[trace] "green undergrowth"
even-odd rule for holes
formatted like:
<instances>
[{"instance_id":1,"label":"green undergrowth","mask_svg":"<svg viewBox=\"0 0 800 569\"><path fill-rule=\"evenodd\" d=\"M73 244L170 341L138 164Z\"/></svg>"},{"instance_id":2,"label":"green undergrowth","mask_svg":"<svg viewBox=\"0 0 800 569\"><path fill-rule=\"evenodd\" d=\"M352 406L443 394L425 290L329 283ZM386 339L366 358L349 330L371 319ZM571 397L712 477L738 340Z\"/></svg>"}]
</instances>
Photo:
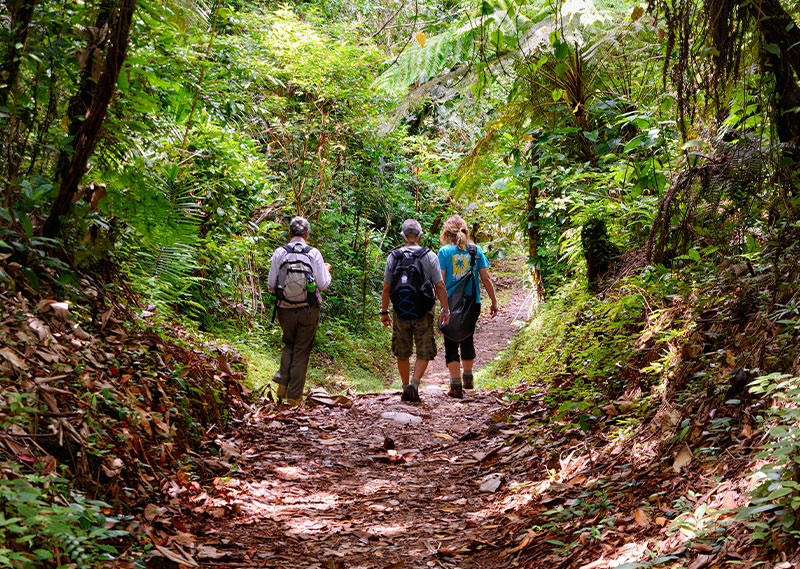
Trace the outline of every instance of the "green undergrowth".
<instances>
[{"instance_id":1,"label":"green undergrowth","mask_svg":"<svg viewBox=\"0 0 800 569\"><path fill-rule=\"evenodd\" d=\"M798 422L800 401L797 354L800 311L796 289L783 283L796 282L797 266L717 258L676 268L648 267L613 284L597 296L576 285L562 287L535 315L510 346L480 377L483 386L507 389L509 402L539 401L545 409L527 422L526 436L540 451L549 479L575 484L566 503L534 512L532 531L541 532L558 554L567 557L583 545L602 542L610 528L632 519L631 530L642 533L657 520L668 537L679 532L704 550L718 551L732 544L778 553L800 537L800 455ZM676 567L691 560L681 553L664 557L657 554L662 538L652 535L652 555L639 558L630 567ZM612 478L585 476L577 466L583 459L593 464L592 472L617 473ZM673 483L680 471L681 484Z\"/></svg>"},{"instance_id":2,"label":"green undergrowth","mask_svg":"<svg viewBox=\"0 0 800 569\"><path fill-rule=\"evenodd\" d=\"M561 360L553 357L565 335L567 330L567 324L574 316L578 309L580 300L587 301L589 296L575 290L563 289L559 296L539 307L532 320L524 327L507 348L477 374L482 386L489 388L504 389L530 382L531 378L547 377L551 370L558 366Z\"/></svg>"},{"instance_id":3,"label":"green undergrowth","mask_svg":"<svg viewBox=\"0 0 800 569\"><path fill-rule=\"evenodd\" d=\"M87 499L84 494L73 489L68 480L60 477L35 474L23 474L17 471L14 478L0 477L0 567L31 568L43 566L48 567L91 567L117 558L119 551L114 542L129 533L124 530L118 529L121 519L107 515L111 509L109 505L101 501Z\"/></svg>"},{"instance_id":4,"label":"green undergrowth","mask_svg":"<svg viewBox=\"0 0 800 569\"><path fill-rule=\"evenodd\" d=\"M384 328L373 323L358 331L353 331L341 321L323 316L316 337L309 366L306 388L322 387L332 393L351 391L357 393L380 391L386 389L393 370L393 362L389 344L389 336ZM261 324L256 323L243 329L230 327L216 331L215 335L238 351L243 357L247 372L247 381L251 388L261 393L267 393L276 386L271 380L280 366L280 358L282 346L280 325L266 321Z\"/></svg>"}]
</instances>

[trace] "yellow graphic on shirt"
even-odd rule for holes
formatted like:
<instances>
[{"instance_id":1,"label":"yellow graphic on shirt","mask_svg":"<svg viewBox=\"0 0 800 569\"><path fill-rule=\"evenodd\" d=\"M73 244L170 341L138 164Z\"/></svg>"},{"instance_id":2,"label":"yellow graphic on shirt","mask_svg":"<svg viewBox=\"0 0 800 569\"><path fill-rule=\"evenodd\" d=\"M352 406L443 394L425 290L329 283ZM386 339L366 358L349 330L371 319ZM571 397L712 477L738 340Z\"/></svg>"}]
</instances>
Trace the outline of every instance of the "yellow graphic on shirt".
<instances>
[{"instance_id":1,"label":"yellow graphic on shirt","mask_svg":"<svg viewBox=\"0 0 800 569\"><path fill-rule=\"evenodd\" d=\"M454 254L452 258L453 266L452 271L454 279L457 279L466 274L469 270L469 254Z\"/></svg>"}]
</instances>

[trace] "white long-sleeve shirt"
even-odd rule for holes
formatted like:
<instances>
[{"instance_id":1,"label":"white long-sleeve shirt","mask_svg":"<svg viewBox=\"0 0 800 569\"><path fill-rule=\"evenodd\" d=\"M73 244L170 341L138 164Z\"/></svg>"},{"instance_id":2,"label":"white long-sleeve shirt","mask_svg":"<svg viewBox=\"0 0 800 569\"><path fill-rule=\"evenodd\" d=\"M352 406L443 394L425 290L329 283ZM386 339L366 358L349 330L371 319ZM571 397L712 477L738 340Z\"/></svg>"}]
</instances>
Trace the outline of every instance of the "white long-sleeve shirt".
<instances>
[{"instance_id":1,"label":"white long-sleeve shirt","mask_svg":"<svg viewBox=\"0 0 800 569\"><path fill-rule=\"evenodd\" d=\"M328 288L331 282L331 274L325 266L322 255L318 249L312 247L308 254L311 265L318 290L324 290ZM268 288L273 292L277 284L277 279L279 270L288 252L283 247L279 247L272 255L268 279ZM296 236L290 240L289 244L299 243L306 244L306 241L302 237Z\"/></svg>"}]
</instances>

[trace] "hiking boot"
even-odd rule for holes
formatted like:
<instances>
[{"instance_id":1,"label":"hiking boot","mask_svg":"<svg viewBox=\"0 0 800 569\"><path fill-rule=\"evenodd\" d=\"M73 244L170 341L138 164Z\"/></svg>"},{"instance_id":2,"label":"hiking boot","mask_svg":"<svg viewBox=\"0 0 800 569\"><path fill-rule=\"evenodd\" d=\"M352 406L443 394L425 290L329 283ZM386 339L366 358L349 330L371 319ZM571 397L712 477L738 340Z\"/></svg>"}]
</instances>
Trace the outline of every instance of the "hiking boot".
<instances>
[{"instance_id":1,"label":"hiking boot","mask_svg":"<svg viewBox=\"0 0 800 569\"><path fill-rule=\"evenodd\" d=\"M474 389L474 385L473 376L472 374L464 374L463 377L463 389L467 389L470 390Z\"/></svg>"},{"instance_id":2,"label":"hiking boot","mask_svg":"<svg viewBox=\"0 0 800 569\"><path fill-rule=\"evenodd\" d=\"M287 397L287 392L288 386L283 384L278 384L277 392L276 394L278 402L280 402L286 399Z\"/></svg>"},{"instance_id":3,"label":"hiking boot","mask_svg":"<svg viewBox=\"0 0 800 569\"><path fill-rule=\"evenodd\" d=\"M403 392L401 396L401 401L410 402L420 402L420 400L417 387L410 384L403 387Z\"/></svg>"},{"instance_id":4,"label":"hiking boot","mask_svg":"<svg viewBox=\"0 0 800 569\"><path fill-rule=\"evenodd\" d=\"M447 394L449 397L461 399L463 398L463 389L461 384L455 385L451 384L450 389Z\"/></svg>"}]
</instances>

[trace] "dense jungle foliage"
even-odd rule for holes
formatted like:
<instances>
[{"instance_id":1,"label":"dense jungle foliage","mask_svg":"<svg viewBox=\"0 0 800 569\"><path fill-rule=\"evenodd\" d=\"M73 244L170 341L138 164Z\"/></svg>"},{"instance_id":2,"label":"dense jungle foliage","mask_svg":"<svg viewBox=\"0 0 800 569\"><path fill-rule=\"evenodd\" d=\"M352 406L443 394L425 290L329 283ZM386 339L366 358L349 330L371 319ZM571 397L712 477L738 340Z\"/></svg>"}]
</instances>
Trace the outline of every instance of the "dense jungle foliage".
<instances>
[{"instance_id":1,"label":"dense jungle foliage","mask_svg":"<svg viewBox=\"0 0 800 569\"><path fill-rule=\"evenodd\" d=\"M62 330L119 328L118 345L130 345L137 329L136 356L114 355L116 379L147 368L153 389L180 407L178 421L165 427L164 441L180 431L179 452L198 444L206 427L228 420L226 381L215 378L213 414L184 371L200 365L192 346L231 342L245 358L220 356L233 376L248 370L250 388L264 390L275 368L280 338L266 286L270 255L286 238L287 220L300 213L312 222L311 241L334 267L311 377L338 390L386 387L391 354L377 318L383 261L398 244L401 220L416 216L427 232L422 243L437 249L439 224L453 212L463 215L491 259L521 254L527 261L524 278L540 307L511 350L484 374L485 381L504 386L556 378L555 414L568 430L598 430L604 402L626 398L634 423L669 405L678 408L681 441L704 403L736 406L754 396L777 402L754 411L765 430L764 464L743 518L752 520L756 538L768 543L779 531L795 540L800 536L800 456L797 399L800 379L800 191L800 5L786 0L464 0L311 0L290 4L253 0L0 0L0 278L4 321L27 326L23 332L44 342L37 315L67 300L79 320ZM121 436L103 416L135 423L136 410L161 400L142 389L117 395L78 378L86 367L46 359L33 367L34 341L4 327L0 383L0 431L9 445L0 449L0 567L95 566L115 556L118 533L105 518L148 489L148 482L127 482L114 491L85 493L96 470L111 479L123 438L79 461L65 450L63 471L27 459L13 435L19 427L36 439L42 408L42 378L56 378L55 388L68 390L93 423L77 440L100 449L96 433ZM167 343L175 357L154 356ZM81 494L66 481L83 478Z\"/></svg>"}]
</instances>

